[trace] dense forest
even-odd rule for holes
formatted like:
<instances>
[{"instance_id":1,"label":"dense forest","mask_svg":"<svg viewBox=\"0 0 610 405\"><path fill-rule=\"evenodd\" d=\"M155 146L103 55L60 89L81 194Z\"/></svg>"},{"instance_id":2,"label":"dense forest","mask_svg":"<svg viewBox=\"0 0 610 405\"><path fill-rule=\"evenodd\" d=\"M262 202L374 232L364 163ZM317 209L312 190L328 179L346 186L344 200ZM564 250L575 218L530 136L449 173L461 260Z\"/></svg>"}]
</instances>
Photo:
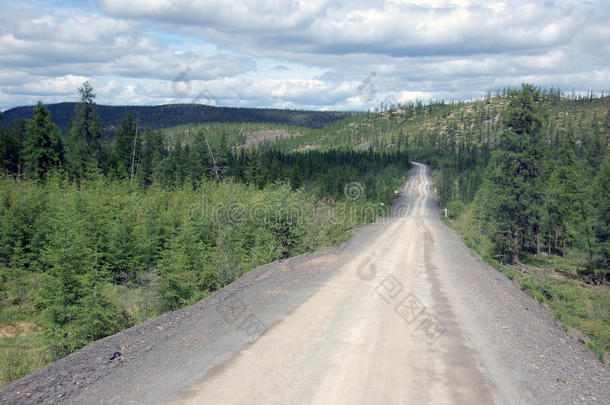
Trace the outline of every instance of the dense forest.
<instances>
[{"instance_id":1,"label":"dense forest","mask_svg":"<svg viewBox=\"0 0 610 405\"><path fill-rule=\"evenodd\" d=\"M422 159L429 161L437 170L437 185L441 205L448 207L451 217L458 217L466 205L471 204L478 216L483 234L490 236L496 259L516 265L521 264L520 254L540 256L541 250L566 256L568 247L587 252L587 270L600 273L594 281L603 283L607 274L610 246L609 241L608 172L610 161L608 150L608 133L610 122L607 100L601 114L594 110L591 118L587 121L585 115L566 117L559 123L549 120L551 98L532 86L524 86L523 90L508 92L506 107L499 116L500 129L469 142L435 143L421 149ZM582 99L581 103L594 102Z\"/></svg>"},{"instance_id":2,"label":"dense forest","mask_svg":"<svg viewBox=\"0 0 610 405\"><path fill-rule=\"evenodd\" d=\"M243 138L226 132L240 126L217 125L192 131L157 131L139 128L139 122L130 114L125 115L115 135L109 138L96 106L94 89L86 82L80 89L81 101L76 104L68 133L63 137L46 106L38 102L31 119L14 121L1 131L0 226L0 323L20 326L28 332L3 340L0 381L8 382L43 364L66 355L88 343L162 313L186 306L217 290L258 265L346 240L349 231L386 213L411 162L405 149L382 152L344 150L285 152L244 148Z\"/></svg>"},{"instance_id":3,"label":"dense forest","mask_svg":"<svg viewBox=\"0 0 610 405\"><path fill-rule=\"evenodd\" d=\"M449 210L449 223L461 232L467 245L479 252L488 262L507 274L541 302L551 307L566 329L575 328L585 333L583 340L602 360L607 362L610 344L610 155L608 151L610 130L610 99L587 97L571 100L559 99L527 84L519 91L511 91L506 94L502 110L481 125L473 124L477 130L448 138L430 136L428 140L437 141L414 153L415 157L431 164L435 169L435 180L441 205ZM459 134L454 126L449 133Z\"/></svg>"}]
</instances>

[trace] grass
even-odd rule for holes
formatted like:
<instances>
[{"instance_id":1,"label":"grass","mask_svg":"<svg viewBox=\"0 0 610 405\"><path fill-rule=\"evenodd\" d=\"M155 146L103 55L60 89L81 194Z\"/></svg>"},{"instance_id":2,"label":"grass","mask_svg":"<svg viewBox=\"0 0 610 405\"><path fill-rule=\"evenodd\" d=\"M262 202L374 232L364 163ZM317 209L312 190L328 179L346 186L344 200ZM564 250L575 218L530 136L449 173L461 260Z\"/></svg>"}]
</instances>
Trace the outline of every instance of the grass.
<instances>
[{"instance_id":1,"label":"grass","mask_svg":"<svg viewBox=\"0 0 610 405\"><path fill-rule=\"evenodd\" d=\"M594 285L586 283L586 274L583 274L583 264L587 257L580 251L569 252L566 257L542 254L538 257L525 255L521 259L526 263L521 270L502 264L491 256L491 244L488 238L481 234L472 206L467 206L461 216L454 220L442 218L443 222L460 233L466 246L478 253L485 261L519 284L523 290L553 310L556 318L566 331L573 328L583 332L585 343L597 356L601 361L607 363L610 356L610 285Z\"/></svg>"},{"instance_id":2,"label":"grass","mask_svg":"<svg viewBox=\"0 0 610 405\"><path fill-rule=\"evenodd\" d=\"M6 305L0 306L0 386L8 384L55 360L49 350L49 338L44 335L42 327L43 322L34 313L29 302L25 310L19 305ZM140 288L127 289L120 285L106 285L107 293L113 302L121 303L123 307L127 308L135 323L139 323L157 314L156 309L156 295L144 287ZM204 297L198 296L197 300Z\"/></svg>"},{"instance_id":3,"label":"grass","mask_svg":"<svg viewBox=\"0 0 610 405\"><path fill-rule=\"evenodd\" d=\"M40 329L36 326L37 324L31 319L22 316L18 318L20 323L26 323L33 326L27 330L7 337L5 332L0 339L0 386L5 385L26 375L48 363L51 359L47 347L47 343ZM10 322L6 322L7 318L7 313L0 313L4 321L0 325L6 331L8 326L20 325L14 319Z\"/></svg>"}]
</instances>

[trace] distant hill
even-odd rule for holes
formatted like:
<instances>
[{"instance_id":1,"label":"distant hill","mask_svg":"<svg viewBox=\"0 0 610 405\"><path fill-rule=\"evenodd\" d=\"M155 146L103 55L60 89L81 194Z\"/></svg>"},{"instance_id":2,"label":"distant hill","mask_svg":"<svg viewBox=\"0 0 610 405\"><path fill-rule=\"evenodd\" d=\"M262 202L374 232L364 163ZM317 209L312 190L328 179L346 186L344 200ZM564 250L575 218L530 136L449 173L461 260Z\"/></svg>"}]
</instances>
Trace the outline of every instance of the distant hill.
<instances>
[{"instance_id":1,"label":"distant hill","mask_svg":"<svg viewBox=\"0 0 610 405\"><path fill-rule=\"evenodd\" d=\"M301 126L312 128L319 128L343 119L353 114L348 112L333 112L311 111L288 110L261 108L247 108L217 107L198 104L172 104L156 106L114 106L98 105L98 112L107 131L111 133L115 132L123 118L129 113L138 119L142 127L154 129L173 127L178 125L217 122L235 123L239 122L258 123L268 123ZM68 131L75 107L77 103L73 102L56 103L46 105L50 111L53 122L58 125L64 134ZM5 125L18 118L32 118L34 106L23 106L4 111L2 115Z\"/></svg>"},{"instance_id":2,"label":"distant hill","mask_svg":"<svg viewBox=\"0 0 610 405\"><path fill-rule=\"evenodd\" d=\"M437 150L451 145L488 143L493 146L506 128L501 117L501 112L507 105L509 99L505 95L474 101L449 103L439 102L427 105L414 103L374 114L355 114L351 117L336 123L329 130L313 131L298 137L283 137L268 147L286 152L300 150L318 149L326 150L338 147L362 149L385 150L392 147L427 148ZM554 140L559 132L571 128L578 143L586 142L586 139L601 133L603 141L610 149L610 95L598 98L546 98L545 105L549 123L546 129L546 135L549 141Z\"/></svg>"}]
</instances>

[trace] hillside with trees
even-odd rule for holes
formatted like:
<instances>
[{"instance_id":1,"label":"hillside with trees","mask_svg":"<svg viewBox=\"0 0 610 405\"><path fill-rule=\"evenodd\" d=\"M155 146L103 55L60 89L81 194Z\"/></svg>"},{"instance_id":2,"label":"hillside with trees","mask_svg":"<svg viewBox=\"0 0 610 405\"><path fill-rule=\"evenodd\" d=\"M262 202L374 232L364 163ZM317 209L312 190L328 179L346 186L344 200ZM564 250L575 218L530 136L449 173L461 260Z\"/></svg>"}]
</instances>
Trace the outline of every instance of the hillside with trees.
<instances>
[{"instance_id":1,"label":"hillside with trees","mask_svg":"<svg viewBox=\"0 0 610 405\"><path fill-rule=\"evenodd\" d=\"M262 129L261 124L210 124L196 128L190 126L164 131L143 128L140 121L129 113L123 118L113 139L105 137L94 90L87 82L79 89L81 101L75 105L68 134L62 137L50 110L39 102L31 119L18 120L1 129L0 224L0 325L13 331L1 339L0 382L6 383L97 340L165 312L185 307L216 291L256 266L344 241L351 230L386 214L411 160L405 149L382 152L342 150L319 152L290 153L245 148L241 140L248 133ZM309 131L301 127L281 127L290 130Z\"/></svg>"}]
</instances>

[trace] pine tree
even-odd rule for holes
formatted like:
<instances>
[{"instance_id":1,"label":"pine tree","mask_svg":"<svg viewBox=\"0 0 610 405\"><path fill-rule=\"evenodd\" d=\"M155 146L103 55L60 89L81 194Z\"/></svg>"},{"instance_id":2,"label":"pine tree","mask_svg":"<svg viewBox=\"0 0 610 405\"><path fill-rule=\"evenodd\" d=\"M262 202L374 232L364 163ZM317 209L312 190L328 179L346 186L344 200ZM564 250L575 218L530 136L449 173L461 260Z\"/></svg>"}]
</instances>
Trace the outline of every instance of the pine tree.
<instances>
[{"instance_id":1,"label":"pine tree","mask_svg":"<svg viewBox=\"0 0 610 405\"><path fill-rule=\"evenodd\" d=\"M34 110L33 118L28 122L27 129L27 136L24 150L25 164L31 177L38 179L43 179L51 168L59 165L63 154L61 140L58 127L51 120L49 111L40 100Z\"/></svg>"}]
</instances>

